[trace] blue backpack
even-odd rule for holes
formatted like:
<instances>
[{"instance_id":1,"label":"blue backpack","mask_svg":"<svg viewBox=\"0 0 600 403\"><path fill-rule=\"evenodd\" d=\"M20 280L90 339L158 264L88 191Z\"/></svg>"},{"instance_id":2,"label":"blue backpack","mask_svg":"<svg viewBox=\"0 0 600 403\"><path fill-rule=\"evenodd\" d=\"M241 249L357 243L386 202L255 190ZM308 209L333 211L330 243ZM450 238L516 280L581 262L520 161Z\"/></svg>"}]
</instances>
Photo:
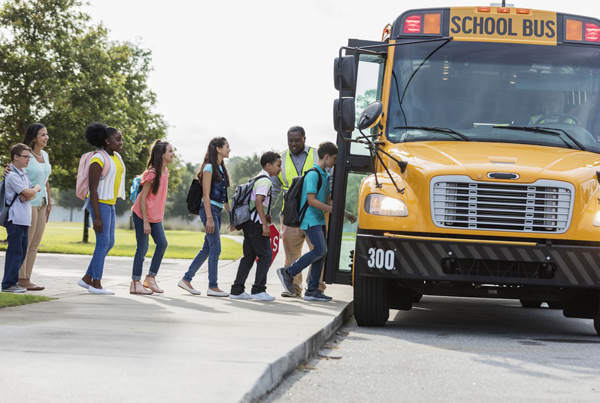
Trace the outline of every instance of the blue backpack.
<instances>
[{"instance_id":1,"label":"blue backpack","mask_svg":"<svg viewBox=\"0 0 600 403\"><path fill-rule=\"evenodd\" d=\"M139 176L134 177L130 188L130 201L135 202L140 192L141 188L141 176L137 175Z\"/></svg>"}]
</instances>

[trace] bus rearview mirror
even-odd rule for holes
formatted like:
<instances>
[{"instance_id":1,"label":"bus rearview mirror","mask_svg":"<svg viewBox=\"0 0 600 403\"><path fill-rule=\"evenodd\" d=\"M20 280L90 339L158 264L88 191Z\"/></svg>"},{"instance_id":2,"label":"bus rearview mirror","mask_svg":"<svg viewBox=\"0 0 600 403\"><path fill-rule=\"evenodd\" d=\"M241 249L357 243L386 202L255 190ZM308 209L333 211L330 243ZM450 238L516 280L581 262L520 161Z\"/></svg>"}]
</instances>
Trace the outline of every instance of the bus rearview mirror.
<instances>
[{"instance_id":1,"label":"bus rearview mirror","mask_svg":"<svg viewBox=\"0 0 600 403\"><path fill-rule=\"evenodd\" d=\"M361 114L358 121L357 128L361 130L367 129L375 125L380 119L382 115L383 106L381 101L375 101L365 108Z\"/></svg>"},{"instance_id":2,"label":"bus rearview mirror","mask_svg":"<svg viewBox=\"0 0 600 403\"><path fill-rule=\"evenodd\" d=\"M334 100L334 128L336 132L351 132L354 130L355 118L355 102L354 98L350 97L346 97Z\"/></svg>"},{"instance_id":3,"label":"bus rearview mirror","mask_svg":"<svg viewBox=\"0 0 600 403\"><path fill-rule=\"evenodd\" d=\"M351 90L355 90L356 76L356 69L355 56L351 55L349 56L339 57L334 59L334 85L336 90L340 91Z\"/></svg>"}]
</instances>

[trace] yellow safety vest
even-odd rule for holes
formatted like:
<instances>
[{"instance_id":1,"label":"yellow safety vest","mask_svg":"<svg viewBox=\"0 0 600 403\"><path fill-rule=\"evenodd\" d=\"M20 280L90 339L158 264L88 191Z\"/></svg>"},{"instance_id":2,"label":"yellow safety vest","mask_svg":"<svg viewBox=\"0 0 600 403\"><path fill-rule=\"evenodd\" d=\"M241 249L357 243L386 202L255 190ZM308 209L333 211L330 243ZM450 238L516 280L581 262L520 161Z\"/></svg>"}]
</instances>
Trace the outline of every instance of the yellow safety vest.
<instances>
[{"instance_id":1,"label":"yellow safety vest","mask_svg":"<svg viewBox=\"0 0 600 403\"><path fill-rule=\"evenodd\" d=\"M289 149L282 153L282 169L279 175L279 178L282 184L282 188L284 195L289 188L292 182L293 178L302 175L307 171L314 166L315 161L318 160L316 149L309 147L308 154L306 158L305 162L300 173L298 173L294 164L291 158Z\"/></svg>"}]
</instances>

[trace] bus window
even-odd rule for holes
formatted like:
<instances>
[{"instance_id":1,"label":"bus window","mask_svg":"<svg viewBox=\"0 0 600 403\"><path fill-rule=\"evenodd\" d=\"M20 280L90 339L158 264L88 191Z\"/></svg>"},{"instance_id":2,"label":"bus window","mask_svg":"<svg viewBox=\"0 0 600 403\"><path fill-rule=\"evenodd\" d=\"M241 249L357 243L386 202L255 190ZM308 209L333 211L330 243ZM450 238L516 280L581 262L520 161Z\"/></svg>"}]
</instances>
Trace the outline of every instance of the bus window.
<instances>
[{"instance_id":1,"label":"bus window","mask_svg":"<svg viewBox=\"0 0 600 403\"><path fill-rule=\"evenodd\" d=\"M378 56L361 54L359 57L358 74L356 88L356 122L365 108L371 103L377 100L381 100L381 91L384 69L385 58ZM369 151L364 145L360 144L352 143L350 149L350 153L356 155L369 155ZM359 130L354 130L351 137L355 139L361 136Z\"/></svg>"},{"instance_id":2,"label":"bus window","mask_svg":"<svg viewBox=\"0 0 600 403\"><path fill-rule=\"evenodd\" d=\"M341 250L340 254L339 269L340 272L351 273L351 261L350 254L355 248L358 223L351 224L348 220L344 220L342 235ZM347 178L346 189L345 210L350 212L356 216L358 215L358 204L359 189L363 178L365 178L368 174L364 172L359 172L349 171Z\"/></svg>"}]
</instances>

